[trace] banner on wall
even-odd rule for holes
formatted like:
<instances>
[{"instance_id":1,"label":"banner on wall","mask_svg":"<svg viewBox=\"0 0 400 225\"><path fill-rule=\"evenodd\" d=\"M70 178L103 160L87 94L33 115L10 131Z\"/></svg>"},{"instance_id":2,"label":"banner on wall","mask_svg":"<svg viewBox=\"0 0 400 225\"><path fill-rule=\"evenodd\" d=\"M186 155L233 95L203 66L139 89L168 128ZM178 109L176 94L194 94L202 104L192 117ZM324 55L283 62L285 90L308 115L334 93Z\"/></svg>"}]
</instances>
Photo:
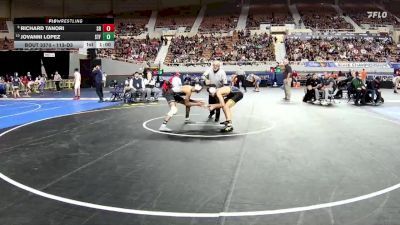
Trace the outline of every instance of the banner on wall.
<instances>
[{"instance_id":1,"label":"banner on wall","mask_svg":"<svg viewBox=\"0 0 400 225\"><path fill-rule=\"evenodd\" d=\"M332 67L351 68L375 68L379 69L386 68L392 68L390 67L392 66L387 63L364 62L319 62L311 61L309 62L304 62L304 66L307 67Z\"/></svg>"},{"instance_id":2,"label":"banner on wall","mask_svg":"<svg viewBox=\"0 0 400 225\"><path fill-rule=\"evenodd\" d=\"M286 38L293 39L293 38L303 40L315 39L319 38L330 39L336 38L343 39L373 39L386 40L390 38L390 36L384 34L370 33L369 34L365 33L341 33L338 32L334 33L293 33L287 36L286 37Z\"/></svg>"},{"instance_id":3,"label":"banner on wall","mask_svg":"<svg viewBox=\"0 0 400 225\"><path fill-rule=\"evenodd\" d=\"M335 63L331 62L321 62L309 61L311 62L306 62L303 64L307 67L336 67Z\"/></svg>"},{"instance_id":4,"label":"banner on wall","mask_svg":"<svg viewBox=\"0 0 400 225\"><path fill-rule=\"evenodd\" d=\"M392 63L390 64L391 68L393 68L395 70L400 69L400 63Z\"/></svg>"}]
</instances>

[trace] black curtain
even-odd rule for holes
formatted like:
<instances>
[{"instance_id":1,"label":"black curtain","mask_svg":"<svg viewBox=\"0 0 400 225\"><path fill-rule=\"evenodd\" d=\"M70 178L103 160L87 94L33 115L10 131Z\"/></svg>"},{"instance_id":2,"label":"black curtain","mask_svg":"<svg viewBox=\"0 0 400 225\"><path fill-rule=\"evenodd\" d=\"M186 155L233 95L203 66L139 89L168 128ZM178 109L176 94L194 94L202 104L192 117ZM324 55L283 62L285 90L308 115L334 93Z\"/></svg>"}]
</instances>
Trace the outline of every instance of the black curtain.
<instances>
[{"instance_id":1,"label":"black curtain","mask_svg":"<svg viewBox=\"0 0 400 225\"><path fill-rule=\"evenodd\" d=\"M0 76L5 76L6 74L13 75L15 71L21 76L26 75L28 71L34 78L40 74L41 74L41 53L33 51L32 52L14 51L2 51L0 54Z\"/></svg>"},{"instance_id":2,"label":"black curtain","mask_svg":"<svg viewBox=\"0 0 400 225\"><path fill-rule=\"evenodd\" d=\"M53 73L53 76L56 70L61 75L63 79L68 79L69 73L69 52L67 51L45 51L41 53L41 57L44 66L48 77L52 79L53 78L49 76ZM45 57L45 55L53 55L54 53L55 57Z\"/></svg>"},{"instance_id":3,"label":"black curtain","mask_svg":"<svg viewBox=\"0 0 400 225\"><path fill-rule=\"evenodd\" d=\"M69 51L6 51L2 51L0 54L0 76L5 76L6 74L13 75L16 71L21 76L26 75L29 71L33 78L34 78L41 74L41 63L43 60L43 64L50 79L50 74L54 74L55 71L58 71L61 76L65 79L67 79L69 75ZM46 53L50 53L51 56L54 52L54 57L44 57ZM46 54L48 56L50 55Z\"/></svg>"},{"instance_id":4,"label":"black curtain","mask_svg":"<svg viewBox=\"0 0 400 225\"><path fill-rule=\"evenodd\" d=\"M97 65L100 65L101 67L101 60L99 59L92 59L94 60L88 59L80 59L80 64L81 82L81 87L83 88L94 87L94 77L92 76L92 72L93 68Z\"/></svg>"}]
</instances>

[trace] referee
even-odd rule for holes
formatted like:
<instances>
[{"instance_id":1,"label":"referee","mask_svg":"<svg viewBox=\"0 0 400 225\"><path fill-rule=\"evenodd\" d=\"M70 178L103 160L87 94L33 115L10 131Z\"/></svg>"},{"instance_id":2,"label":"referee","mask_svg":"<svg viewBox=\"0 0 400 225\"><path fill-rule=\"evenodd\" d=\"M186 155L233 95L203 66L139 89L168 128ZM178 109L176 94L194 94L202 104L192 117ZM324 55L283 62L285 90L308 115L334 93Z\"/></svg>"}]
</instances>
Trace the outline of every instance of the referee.
<instances>
[{"instance_id":1,"label":"referee","mask_svg":"<svg viewBox=\"0 0 400 225\"><path fill-rule=\"evenodd\" d=\"M227 85L227 79L225 71L221 68L221 62L219 61L214 61L211 68L204 72L203 77L203 78L206 82L206 85L213 87L219 88L224 86ZM215 113L215 122L219 122L220 114L220 109L215 109L211 111L208 118L211 119L214 115ZM208 103L211 104L215 104L219 103L218 97L209 95L209 98Z\"/></svg>"}]
</instances>

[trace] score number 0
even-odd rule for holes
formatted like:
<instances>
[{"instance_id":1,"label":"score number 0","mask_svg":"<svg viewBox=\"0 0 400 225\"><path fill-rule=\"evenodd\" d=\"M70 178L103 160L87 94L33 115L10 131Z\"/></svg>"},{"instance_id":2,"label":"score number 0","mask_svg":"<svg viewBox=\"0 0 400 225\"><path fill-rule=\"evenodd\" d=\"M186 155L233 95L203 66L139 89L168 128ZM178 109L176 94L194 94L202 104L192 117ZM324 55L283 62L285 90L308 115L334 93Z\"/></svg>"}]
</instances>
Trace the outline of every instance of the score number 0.
<instances>
[{"instance_id":1,"label":"score number 0","mask_svg":"<svg viewBox=\"0 0 400 225\"><path fill-rule=\"evenodd\" d=\"M114 32L115 30L115 25L113 24L103 24L103 32Z\"/></svg>"}]
</instances>

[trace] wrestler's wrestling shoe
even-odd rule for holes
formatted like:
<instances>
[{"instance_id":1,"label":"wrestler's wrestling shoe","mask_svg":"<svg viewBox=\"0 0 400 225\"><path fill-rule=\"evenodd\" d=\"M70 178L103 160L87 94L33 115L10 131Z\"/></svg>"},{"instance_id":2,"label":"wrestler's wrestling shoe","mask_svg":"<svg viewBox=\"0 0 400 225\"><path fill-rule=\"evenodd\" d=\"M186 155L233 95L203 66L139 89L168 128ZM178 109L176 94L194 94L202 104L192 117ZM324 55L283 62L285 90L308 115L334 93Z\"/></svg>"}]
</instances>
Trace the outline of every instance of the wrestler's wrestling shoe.
<instances>
[{"instance_id":1,"label":"wrestler's wrestling shoe","mask_svg":"<svg viewBox=\"0 0 400 225\"><path fill-rule=\"evenodd\" d=\"M195 123L193 121L188 118L185 118L184 124L190 124Z\"/></svg>"},{"instance_id":2,"label":"wrestler's wrestling shoe","mask_svg":"<svg viewBox=\"0 0 400 225\"><path fill-rule=\"evenodd\" d=\"M162 124L159 129L159 131L166 132L172 132L172 130L165 125L167 124Z\"/></svg>"},{"instance_id":3,"label":"wrestler's wrestling shoe","mask_svg":"<svg viewBox=\"0 0 400 225\"><path fill-rule=\"evenodd\" d=\"M231 122L228 121L223 121L225 122L221 122L220 124L226 126Z\"/></svg>"},{"instance_id":4,"label":"wrestler's wrestling shoe","mask_svg":"<svg viewBox=\"0 0 400 225\"><path fill-rule=\"evenodd\" d=\"M222 129L221 128L221 132L225 133L230 132L234 131L233 130L232 124L227 124L229 125L225 125L227 126Z\"/></svg>"}]
</instances>

